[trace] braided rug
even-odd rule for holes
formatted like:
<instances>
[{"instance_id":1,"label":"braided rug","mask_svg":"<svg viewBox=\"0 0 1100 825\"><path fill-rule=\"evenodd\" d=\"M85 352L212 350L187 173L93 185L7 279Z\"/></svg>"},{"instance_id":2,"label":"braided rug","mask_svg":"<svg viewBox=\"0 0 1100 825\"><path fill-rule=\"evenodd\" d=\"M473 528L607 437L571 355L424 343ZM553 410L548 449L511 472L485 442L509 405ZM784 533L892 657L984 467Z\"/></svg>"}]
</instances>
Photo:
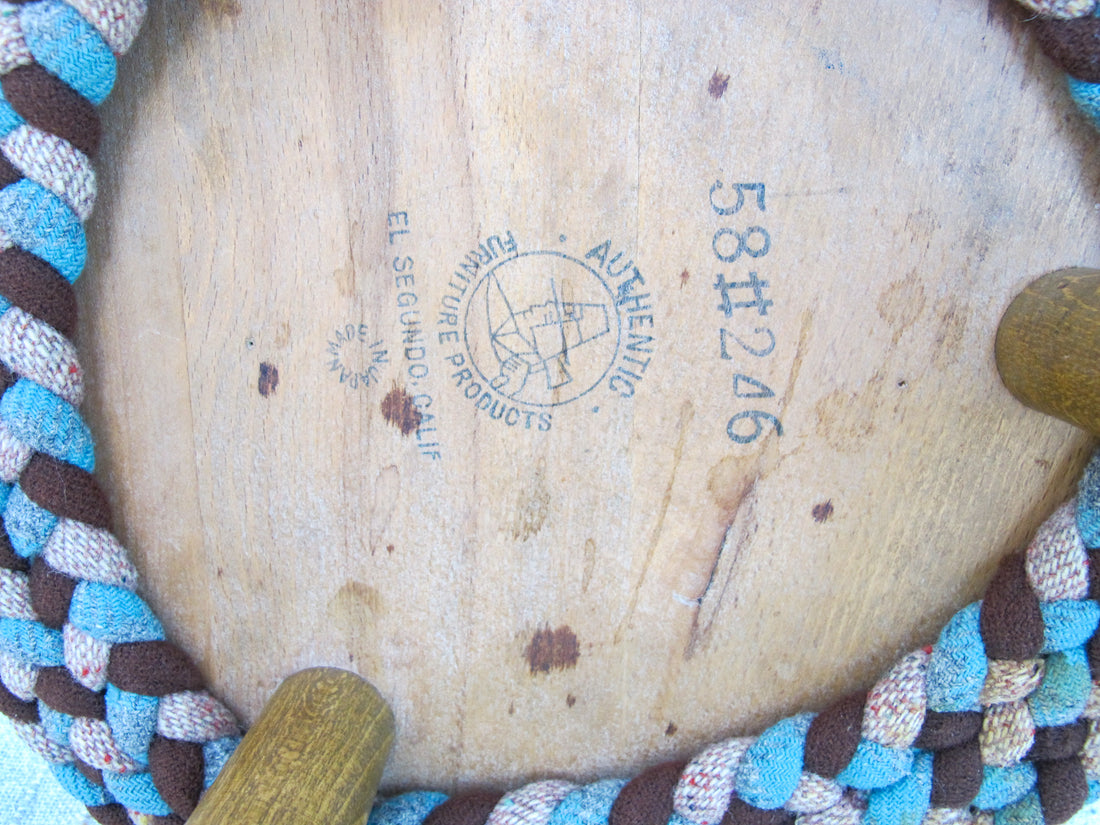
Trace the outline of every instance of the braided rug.
<instances>
[{"instance_id":1,"label":"braided rug","mask_svg":"<svg viewBox=\"0 0 1100 825\"><path fill-rule=\"evenodd\" d=\"M239 741L240 727L228 709L206 691L200 673L185 653L165 639L162 625L135 591L137 574L112 532L108 501L95 481L93 440L79 413L84 379L72 342L77 312L72 286L86 262L84 230L97 191L92 165L100 135L97 107L113 87L117 57L129 48L145 15L145 0L0 1L0 508L0 708L29 747L46 759L59 782L104 825L184 822ZM376 804L370 825L665 825L918 825L1060 825L1100 793L1100 453L1080 483L1078 496L1051 515L1025 552L1005 559L982 600L957 612L934 644L905 656L868 692L843 698L819 714L805 713L782 720L756 737L719 741L689 760L656 765L630 781L608 780L581 787L562 780L539 781L511 792L409 793ZM1019 0L1034 13L1031 23L1044 50L1068 71L1073 97L1100 127L1100 19L1096 0Z\"/></svg>"}]
</instances>

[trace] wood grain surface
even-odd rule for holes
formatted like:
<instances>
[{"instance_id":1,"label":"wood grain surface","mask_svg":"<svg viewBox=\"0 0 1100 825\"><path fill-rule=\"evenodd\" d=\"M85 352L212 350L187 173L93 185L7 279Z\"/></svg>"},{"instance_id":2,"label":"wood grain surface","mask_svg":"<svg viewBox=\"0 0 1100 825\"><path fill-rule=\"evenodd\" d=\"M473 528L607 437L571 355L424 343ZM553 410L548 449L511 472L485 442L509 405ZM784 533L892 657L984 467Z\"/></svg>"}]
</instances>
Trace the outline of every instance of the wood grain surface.
<instances>
[{"instance_id":1,"label":"wood grain surface","mask_svg":"<svg viewBox=\"0 0 1100 825\"><path fill-rule=\"evenodd\" d=\"M1073 110L1060 74L1038 51L1008 2L732 2L319 2L203 0L156 4L104 111L106 132L89 272L82 281L81 353L91 378L87 411L99 440L99 471L151 602L231 706L251 722L281 679L305 665L345 666L371 679L395 710L398 737L383 787L451 787L548 775L619 775L867 686L901 653L933 640L945 619L979 594L995 567L1069 492L1091 444L1075 429L1017 405L999 383L992 358L995 324L1015 293L1046 270L1099 264L1096 136Z\"/></svg>"}]
</instances>

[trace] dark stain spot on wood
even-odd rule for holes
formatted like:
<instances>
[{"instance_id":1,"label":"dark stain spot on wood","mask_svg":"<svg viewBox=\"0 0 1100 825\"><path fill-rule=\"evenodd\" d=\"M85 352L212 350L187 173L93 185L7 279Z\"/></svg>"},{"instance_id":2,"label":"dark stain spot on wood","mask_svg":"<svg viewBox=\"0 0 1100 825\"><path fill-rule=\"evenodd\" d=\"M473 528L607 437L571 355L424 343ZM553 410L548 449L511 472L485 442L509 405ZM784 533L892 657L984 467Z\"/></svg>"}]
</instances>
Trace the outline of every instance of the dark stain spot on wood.
<instances>
[{"instance_id":1,"label":"dark stain spot on wood","mask_svg":"<svg viewBox=\"0 0 1100 825\"><path fill-rule=\"evenodd\" d=\"M730 78L729 74L722 74L716 69L709 82L708 87L708 91L712 98L716 100L721 98L727 90Z\"/></svg>"},{"instance_id":2,"label":"dark stain spot on wood","mask_svg":"<svg viewBox=\"0 0 1100 825\"><path fill-rule=\"evenodd\" d=\"M387 553L393 554L395 547L393 544L388 544L386 547Z\"/></svg>"},{"instance_id":3,"label":"dark stain spot on wood","mask_svg":"<svg viewBox=\"0 0 1100 825\"><path fill-rule=\"evenodd\" d=\"M680 275L680 289L683 289L690 277L689 271L685 268Z\"/></svg>"},{"instance_id":4,"label":"dark stain spot on wood","mask_svg":"<svg viewBox=\"0 0 1100 825\"><path fill-rule=\"evenodd\" d=\"M277 388L279 381L279 376L278 369L273 365L266 362L262 362L259 367L258 390L263 397L269 397Z\"/></svg>"},{"instance_id":5,"label":"dark stain spot on wood","mask_svg":"<svg viewBox=\"0 0 1100 825\"><path fill-rule=\"evenodd\" d=\"M675 735L678 730L677 726L672 722L670 721L667 726L665 731L665 735L670 737Z\"/></svg>"},{"instance_id":6,"label":"dark stain spot on wood","mask_svg":"<svg viewBox=\"0 0 1100 825\"><path fill-rule=\"evenodd\" d=\"M421 411L415 406L412 397L402 388L395 384L390 392L386 395L381 404L381 411L384 418L391 424L398 428L405 437L417 431L422 419Z\"/></svg>"},{"instance_id":7,"label":"dark stain spot on wood","mask_svg":"<svg viewBox=\"0 0 1100 825\"><path fill-rule=\"evenodd\" d=\"M510 716L515 714L516 710L514 702L510 702L508 709L508 713Z\"/></svg>"},{"instance_id":8,"label":"dark stain spot on wood","mask_svg":"<svg viewBox=\"0 0 1100 825\"><path fill-rule=\"evenodd\" d=\"M216 570L216 575L218 578L222 578L224 576L224 572L223 568L219 567Z\"/></svg>"},{"instance_id":9,"label":"dark stain spot on wood","mask_svg":"<svg viewBox=\"0 0 1100 825\"><path fill-rule=\"evenodd\" d=\"M576 697L572 694L568 694L566 698L566 703L569 708L571 708L575 705L576 701Z\"/></svg>"},{"instance_id":10,"label":"dark stain spot on wood","mask_svg":"<svg viewBox=\"0 0 1100 825\"><path fill-rule=\"evenodd\" d=\"M834 508L831 500L816 504L812 509L812 515L815 522L820 523L827 521L834 512Z\"/></svg>"},{"instance_id":11,"label":"dark stain spot on wood","mask_svg":"<svg viewBox=\"0 0 1100 825\"><path fill-rule=\"evenodd\" d=\"M567 626L562 626L552 630L548 627L537 631L524 652L531 674L548 673L552 670L559 670L576 667L580 652L578 640L574 632Z\"/></svg>"}]
</instances>

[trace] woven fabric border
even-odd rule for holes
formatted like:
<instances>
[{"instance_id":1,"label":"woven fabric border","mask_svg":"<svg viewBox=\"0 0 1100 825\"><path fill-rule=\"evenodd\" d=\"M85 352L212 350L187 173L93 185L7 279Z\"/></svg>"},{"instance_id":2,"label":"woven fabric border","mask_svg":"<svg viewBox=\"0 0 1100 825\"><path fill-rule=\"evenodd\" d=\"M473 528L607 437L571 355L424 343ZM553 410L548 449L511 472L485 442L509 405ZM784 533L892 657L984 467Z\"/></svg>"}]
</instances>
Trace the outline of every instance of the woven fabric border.
<instances>
[{"instance_id":1,"label":"woven fabric border","mask_svg":"<svg viewBox=\"0 0 1100 825\"><path fill-rule=\"evenodd\" d=\"M0 515L0 707L27 746L44 758L59 781L103 825L184 822L237 744L242 732L229 710L209 693L189 656L166 639L162 625L136 591L138 575L115 536L107 498L94 480L94 441L79 412L84 377L72 339L77 321L72 285L84 267L87 251L83 227L96 198L93 162L101 133L97 109L114 85L117 60L133 42L147 9L143 0L0 1ZM371 825L597 825L850 825L1061 824L1100 794L1100 465L1099 456L1089 465L1076 498L1048 518L1025 553L1006 558L982 599L955 614L935 644L904 656L870 691L843 698L823 711L785 718L755 737L731 739L710 746L689 760L659 764L631 780L607 780L584 786L552 778L508 792L411 793L378 803ZM1038 42L1069 73L1071 93L1100 127L1100 21L1090 0L1021 1L1033 12Z\"/></svg>"}]
</instances>

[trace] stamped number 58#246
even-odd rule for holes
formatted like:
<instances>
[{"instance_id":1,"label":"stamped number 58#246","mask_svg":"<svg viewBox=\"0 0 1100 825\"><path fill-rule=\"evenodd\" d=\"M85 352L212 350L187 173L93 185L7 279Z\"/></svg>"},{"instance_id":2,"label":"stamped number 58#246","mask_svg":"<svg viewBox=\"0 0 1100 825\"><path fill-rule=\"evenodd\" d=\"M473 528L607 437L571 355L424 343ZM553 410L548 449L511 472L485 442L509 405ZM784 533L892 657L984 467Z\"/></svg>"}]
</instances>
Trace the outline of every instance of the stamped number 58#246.
<instances>
[{"instance_id":1,"label":"stamped number 58#246","mask_svg":"<svg viewBox=\"0 0 1100 825\"><path fill-rule=\"evenodd\" d=\"M731 380L734 408L726 427L728 436L735 444L746 445L773 431L778 437L783 434L781 422L775 414L765 408L775 406L775 393L759 376L776 347L776 338L767 321L768 311L774 302L767 296L770 285L766 272L760 277L772 245L771 236L763 224L766 220L766 192L764 183L736 183L728 185L719 180L710 187L709 202L718 224L712 239L712 250L723 271L717 271L713 287L721 295L716 307L726 319L719 328L720 357L731 362L734 370Z\"/></svg>"}]
</instances>

